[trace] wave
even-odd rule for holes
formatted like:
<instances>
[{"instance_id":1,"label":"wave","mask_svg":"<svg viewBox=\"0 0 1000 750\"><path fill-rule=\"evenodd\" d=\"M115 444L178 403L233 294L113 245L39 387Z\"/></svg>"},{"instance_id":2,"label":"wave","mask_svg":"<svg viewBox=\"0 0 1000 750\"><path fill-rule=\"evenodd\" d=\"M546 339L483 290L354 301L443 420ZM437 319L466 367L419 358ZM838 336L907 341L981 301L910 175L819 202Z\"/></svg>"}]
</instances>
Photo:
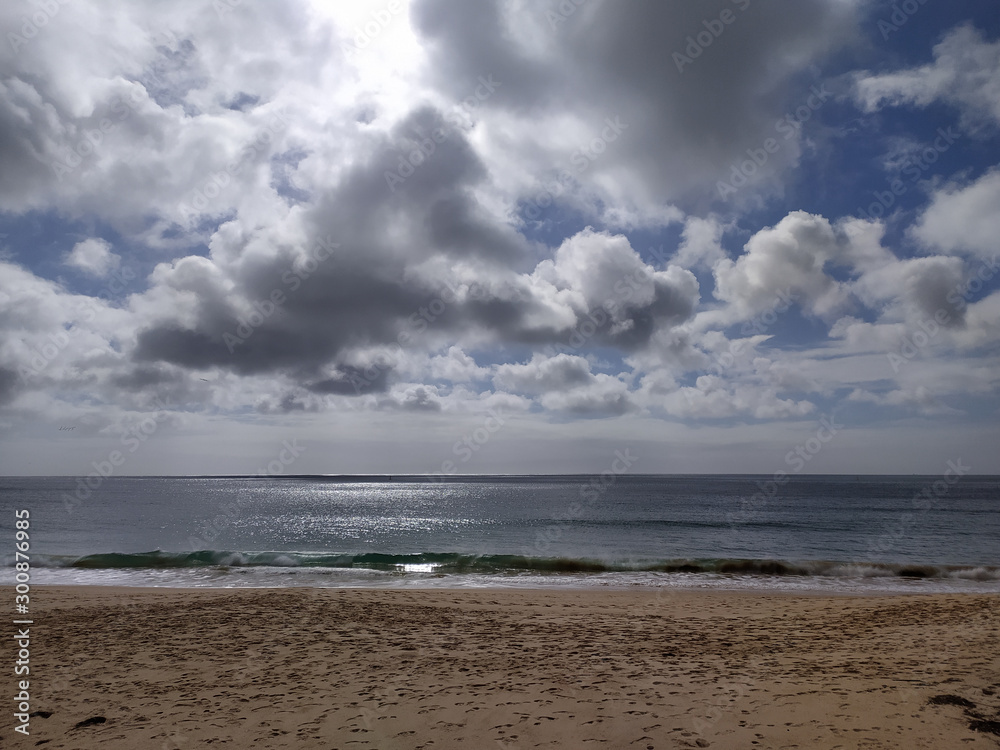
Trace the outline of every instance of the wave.
<instances>
[{"instance_id":1,"label":"wave","mask_svg":"<svg viewBox=\"0 0 1000 750\"><path fill-rule=\"evenodd\" d=\"M427 553L396 555L379 553L337 554L286 552L249 552L206 550L191 552L166 552L158 550L144 553L106 553L81 556L49 555L33 556L33 567L92 569L135 569L261 567L354 568L412 573L453 574L518 574L531 573L542 575L636 572L671 574L703 574L757 576L815 576L860 578L889 577L974 580L983 581L1000 580L1000 567L868 562L804 561L717 558L713 559L677 559L631 562L559 557L535 557L516 555L472 555L456 553Z\"/></svg>"}]
</instances>

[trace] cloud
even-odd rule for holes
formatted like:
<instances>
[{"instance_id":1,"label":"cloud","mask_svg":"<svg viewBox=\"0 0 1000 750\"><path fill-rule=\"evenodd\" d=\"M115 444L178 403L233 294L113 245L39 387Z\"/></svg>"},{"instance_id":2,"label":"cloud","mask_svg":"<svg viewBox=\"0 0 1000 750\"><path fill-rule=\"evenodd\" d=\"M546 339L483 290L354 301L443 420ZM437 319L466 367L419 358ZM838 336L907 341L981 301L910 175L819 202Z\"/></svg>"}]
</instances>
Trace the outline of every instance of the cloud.
<instances>
[{"instance_id":1,"label":"cloud","mask_svg":"<svg viewBox=\"0 0 1000 750\"><path fill-rule=\"evenodd\" d=\"M912 229L912 235L926 246L949 253L955 252L974 256L985 259L996 257L999 251L996 238L1000 237L1000 216L996 209L1000 202L1000 169L994 168L970 184L949 184L938 189L931 195L931 202Z\"/></svg>"},{"instance_id":2,"label":"cloud","mask_svg":"<svg viewBox=\"0 0 1000 750\"><path fill-rule=\"evenodd\" d=\"M510 391L538 395L553 391L564 390L592 383L594 379L588 361L582 357L561 354L548 358L536 355L526 364L505 364L498 367L493 380L499 388Z\"/></svg>"},{"instance_id":3,"label":"cloud","mask_svg":"<svg viewBox=\"0 0 1000 750\"><path fill-rule=\"evenodd\" d=\"M450 346L446 354L430 358L428 364L431 377L453 383L465 383L475 380L483 380L489 376L489 370L484 367L479 367L473 358L456 346Z\"/></svg>"},{"instance_id":4,"label":"cloud","mask_svg":"<svg viewBox=\"0 0 1000 750\"><path fill-rule=\"evenodd\" d=\"M968 129L976 130L987 124L1000 125L1000 41L991 43L986 41L981 31L969 24L965 24L951 30L933 49L934 63L923 66L884 74L860 73L855 80L855 91L858 101L869 111L875 111L885 106L898 106L909 104L918 107L925 107L940 100L961 110L963 125Z\"/></svg>"},{"instance_id":5,"label":"cloud","mask_svg":"<svg viewBox=\"0 0 1000 750\"><path fill-rule=\"evenodd\" d=\"M685 419L719 419L745 415L764 420L795 418L810 414L816 409L810 401L779 399L776 388L749 384L729 385L721 378L709 374L698 377L695 386L681 388L666 397L661 404L668 414Z\"/></svg>"},{"instance_id":6,"label":"cloud","mask_svg":"<svg viewBox=\"0 0 1000 750\"><path fill-rule=\"evenodd\" d=\"M576 316L574 329L578 337L588 339L598 332L596 340L627 348L645 345L657 327L676 325L692 316L699 298L698 281L691 272L671 264L665 271L656 271L642 261L624 236L594 231L588 228L561 243L551 261L541 261L532 275L539 285L551 285L553 303L560 299L572 307Z\"/></svg>"},{"instance_id":7,"label":"cloud","mask_svg":"<svg viewBox=\"0 0 1000 750\"><path fill-rule=\"evenodd\" d=\"M758 231L747 243L744 254L735 261L724 259L717 262L713 269L716 282L715 298L729 304L735 320L743 319L776 307L786 298L794 299L806 312L823 317L831 316L846 302L846 288L824 271L827 262L840 259L842 243L827 219L798 210L783 218L776 226Z\"/></svg>"},{"instance_id":8,"label":"cloud","mask_svg":"<svg viewBox=\"0 0 1000 750\"><path fill-rule=\"evenodd\" d=\"M962 412L946 405L926 387L920 386L913 389L899 389L880 394L875 394L858 388L849 395L848 400L863 403L869 403L885 407L914 407L919 413L927 415L949 415L958 414Z\"/></svg>"},{"instance_id":9,"label":"cloud","mask_svg":"<svg viewBox=\"0 0 1000 750\"><path fill-rule=\"evenodd\" d=\"M408 385L394 391L386 397L380 399L378 403L380 408L387 409L394 409L417 412L438 412L442 410L442 403L437 393L437 389L432 386L416 385Z\"/></svg>"},{"instance_id":10,"label":"cloud","mask_svg":"<svg viewBox=\"0 0 1000 750\"><path fill-rule=\"evenodd\" d=\"M17 396L26 398L54 389L56 393L88 392L94 398L129 406L148 399L148 394L117 389L105 381L109 373L127 370L128 362L121 350L130 332L131 321L127 312L113 306L104 299L69 293L58 284L41 278L14 264L0 262L0 367L18 374L17 382L6 382L5 393L9 400Z\"/></svg>"},{"instance_id":11,"label":"cloud","mask_svg":"<svg viewBox=\"0 0 1000 750\"><path fill-rule=\"evenodd\" d=\"M111 244L101 238L91 238L76 244L64 260L65 264L75 267L89 275L101 277L120 266L121 257L111 251Z\"/></svg>"},{"instance_id":12,"label":"cloud","mask_svg":"<svg viewBox=\"0 0 1000 750\"><path fill-rule=\"evenodd\" d=\"M15 393L15 389L18 379L18 374L15 370L3 367L0 367L0 405L4 405L13 400Z\"/></svg>"},{"instance_id":13,"label":"cloud","mask_svg":"<svg viewBox=\"0 0 1000 750\"><path fill-rule=\"evenodd\" d=\"M620 415L631 411L635 408L627 384L614 376L598 373L588 386L574 388L566 391L545 393L540 399L540 404L547 410L581 416L599 416Z\"/></svg>"},{"instance_id":14,"label":"cloud","mask_svg":"<svg viewBox=\"0 0 1000 750\"><path fill-rule=\"evenodd\" d=\"M726 254L721 245L721 240L724 228L715 217L703 218L693 216L686 219L681 237L682 241L672 261L682 268L689 268L703 266L710 269L718 261L726 258Z\"/></svg>"},{"instance_id":15,"label":"cloud","mask_svg":"<svg viewBox=\"0 0 1000 750\"><path fill-rule=\"evenodd\" d=\"M619 378L601 373L593 373L589 362L581 357L564 354L548 357L536 354L529 362L522 364L505 364L497 367L494 382L498 389L535 397L544 409L581 415L605 414L621 414L633 408L627 384Z\"/></svg>"},{"instance_id":16,"label":"cloud","mask_svg":"<svg viewBox=\"0 0 1000 750\"><path fill-rule=\"evenodd\" d=\"M616 210L625 211L713 191L718 180L728 176L731 163L775 134L775 123L793 102L793 72L806 69L851 40L857 20L857 2L806 0L781 8L765 3L735 3L715 0L704 4L596 3L569 16L565 24L553 29L546 15L558 9L555 0L529 6L496 0L465 9L443 0L420 0L411 9L413 20L432 55L432 81L448 96L460 100L474 88L476 76L489 72L503 83L503 90L483 104L482 120L502 122L507 137L497 158L523 165L525 174L539 175L536 164L558 165L599 195L613 196ZM689 65L679 69L675 56L724 11L732 13L734 21ZM771 159L766 170L773 176L799 159L798 132L790 128L792 138ZM608 117L628 126L612 143L597 144ZM536 187L510 176L509 189L526 192Z\"/></svg>"},{"instance_id":17,"label":"cloud","mask_svg":"<svg viewBox=\"0 0 1000 750\"><path fill-rule=\"evenodd\" d=\"M269 7L244 5L238 12L220 15L211 4L181 1L170 7L112 1L99 7L87 2L59 4L58 12L36 35L15 47L6 34L0 57L5 74L0 84L0 158L7 167L0 177L0 193L8 210L56 210L68 216L97 216L127 235L140 236L155 244L177 245L177 227L194 232L199 215L220 216L261 202L259 196L274 192L269 183L270 159L284 152L291 135L286 121L278 119L283 103L296 100L286 83L293 77L306 82L315 77L312 60L330 55L329 27L310 15L305 4L294 4L280 13ZM25 21L22 11L6 4L0 11L0 27L17 34ZM270 54L285 53L283 65L274 65L244 43L267 36ZM201 210L191 209L192 202L205 193L211 194ZM239 95L248 103L241 111L228 106ZM173 241L163 235L172 230Z\"/></svg>"},{"instance_id":18,"label":"cloud","mask_svg":"<svg viewBox=\"0 0 1000 750\"><path fill-rule=\"evenodd\" d=\"M934 257L898 260L863 274L851 287L852 291L860 297L870 308L879 310L886 317L913 321L933 319L940 314L949 326L961 325L964 319L964 305L957 304L954 298L954 291L963 289L966 278L965 264L961 258L934 256Z\"/></svg>"},{"instance_id":19,"label":"cloud","mask_svg":"<svg viewBox=\"0 0 1000 750\"><path fill-rule=\"evenodd\" d=\"M897 414L946 414L931 403L973 398L995 412L991 355L1000 336L1000 295L993 280L1000 174L994 165L997 47L972 26L953 26L923 68L851 75L866 5L858 0L804 0L784 6L758 2L636 3L485 0L474 7L443 0L412 0L368 41L358 39L375 6L345 3L238 4L223 14L200 0L161 4L73 0L22 47L0 49L0 198L4 207L0 278L0 422L13 436L35 415L72 414L97 435L127 421L159 395L170 400L185 425L232 424L234 433L306 423L325 411L367 441L384 429L395 440L421 441L432 422L453 445L454 419L496 406L519 412L520 429L574 439L601 433L623 437L638 423L658 440L687 423L794 422L826 410L856 391L853 408L881 405ZM976 136L938 164L976 157L962 171L927 184L929 202L914 215L909 194L890 224L842 217L840 198L884 178L830 121L848 117L898 144L889 165L898 168L925 122L893 107L941 104L957 107ZM720 201L717 185L770 138L779 144L733 201ZM96 280L121 267L137 274L126 289L92 296ZM887 360L918 332L931 339L896 372ZM854 99L835 93L809 106L812 86L855 80ZM920 27L896 38L910 59L931 49ZM23 12L3 6L0 29L20 28ZM925 331L941 312L948 318L932 336ZM891 59L885 49L871 49L878 65Z\"/></svg>"}]
</instances>

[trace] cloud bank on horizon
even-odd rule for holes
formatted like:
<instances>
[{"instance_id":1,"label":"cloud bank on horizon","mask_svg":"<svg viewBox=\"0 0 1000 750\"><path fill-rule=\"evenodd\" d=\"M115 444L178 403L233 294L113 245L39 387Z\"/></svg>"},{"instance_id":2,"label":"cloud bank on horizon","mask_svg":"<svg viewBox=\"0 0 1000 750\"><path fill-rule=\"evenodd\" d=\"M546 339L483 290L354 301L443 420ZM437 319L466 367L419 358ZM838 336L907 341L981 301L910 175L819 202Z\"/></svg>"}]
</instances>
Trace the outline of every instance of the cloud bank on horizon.
<instances>
[{"instance_id":1,"label":"cloud bank on horizon","mask_svg":"<svg viewBox=\"0 0 1000 750\"><path fill-rule=\"evenodd\" d=\"M728 0L670 4L569 0L376 0L352 3L181 0L173 3L22 0L0 8L0 473L84 475L118 449L120 473L250 473L291 438L305 446L290 472L599 472L626 446L638 455L635 472L938 472L960 457L978 473L1000 473L997 445L1000 401L1000 21L988 0L877 2L873 0Z\"/></svg>"}]
</instances>

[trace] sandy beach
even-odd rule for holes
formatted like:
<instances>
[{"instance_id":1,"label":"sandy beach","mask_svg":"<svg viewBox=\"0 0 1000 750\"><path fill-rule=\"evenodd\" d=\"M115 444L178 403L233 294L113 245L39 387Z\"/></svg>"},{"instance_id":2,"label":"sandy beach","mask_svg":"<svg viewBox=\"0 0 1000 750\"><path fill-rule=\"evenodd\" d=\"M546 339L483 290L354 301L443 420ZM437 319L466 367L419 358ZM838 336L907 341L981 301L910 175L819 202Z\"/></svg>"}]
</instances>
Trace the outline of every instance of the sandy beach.
<instances>
[{"instance_id":1,"label":"sandy beach","mask_svg":"<svg viewBox=\"0 0 1000 750\"><path fill-rule=\"evenodd\" d=\"M574 748L998 748L1000 739L1000 598L987 596L828 597L716 592L663 593L609 590L404 590L326 589L206 590L32 587L30 711L30 737L14 733L10 710L6 711L3 747L185 750L202 747L265 748ZM3 651L6 664L16 659L8 636Z\"/></svg>"}]
</instances>

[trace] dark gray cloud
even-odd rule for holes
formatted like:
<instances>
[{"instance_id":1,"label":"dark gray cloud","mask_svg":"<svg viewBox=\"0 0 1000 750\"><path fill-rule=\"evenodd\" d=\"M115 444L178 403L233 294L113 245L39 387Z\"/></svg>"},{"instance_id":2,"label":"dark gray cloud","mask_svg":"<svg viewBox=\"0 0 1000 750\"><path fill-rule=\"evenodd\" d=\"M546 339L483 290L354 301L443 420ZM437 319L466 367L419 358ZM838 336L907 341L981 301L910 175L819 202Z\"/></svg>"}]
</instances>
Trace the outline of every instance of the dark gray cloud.
<instances>
[{"instance_id":1,"label":"dark gray cloud","mask_svg":"<svg viewBox=\"0 0 1000 750\"><path fill-rule=\"evenodd\" d=\"M314 236L334 236L357 260L369 265L374 261L393 264L412 263L442 252L457 258L473 256L487 263L509 265L525 255L525 242L513 228L486 214L471 192L488 178L486 169L467 141L466 135L431 106L417 108L395 126L388 137L377 142L368 159L347 172L337 186L319 196L309 218Z\"/></svg>"},{"instance_id":2,"label":"dark gray cloud","mask_svg":"<svg viewBox=\"0 0 1000 750\"><path fill-rule=\"evenodd\" d=\"M562 342L590 318L590 310L578 310L574 327L552 315L553 300L528 283L525 275L534 265L528 243L503 219L490 215L473 193L487 175L463 134L431 107L420 107L373 146L370 156L346 171L339 183L319 197L304 215L307 233L318 241L309 250L312 265L305 265L291 244L267 247L273 240L261 230L238 235L219 247L219 255L238 259L224 270L232 284L226 284L206 261L189 259L176 264L169 276L172 288L195 296L194 325L181 323L171 314L139 332L132 358L143 363L160 361L195 369L217 367L243 374L285 371L313 392L357 395L350 373L360 362L343 359L349 351L399 342L401 335L430 329L425 346L443 336L450 341L473 329L502 341L541 345ZM659 278L651 300L627 307L613 322L599 319L595 340L631 349L644 345L658 325L681 322L694 311L691 291ZM441 273L450 274L450 263L464 263L484 280L474 292L457 293L447 278L412 271L416 265L445 259ZM386 389L386 368L381 368L369 392ZM337 365L337 376L324 375L324 365ZM399 170L400 159L409 162L413 170ZM399 182L387 180L388 172L402 175ZM432 302L431 313L414 322ZM362 360L361 371L372 364ZM632 322L623 327L622 315Z\"/></svg>"},{"instance_id":3,"label":"dark gray cloud","mask_svg":"<svg viewBox=\"0 0 1000 750\"><path fill-rule=\"evenodd\" d=\"M52 112L47 112L45 105L34 86L19 78L8 78L0 81L0 160L5 166L0 172L0 192L11 209L20 206L25 197L34 195L52 181L55 175L47 165L51 144Z\"/></svg>"},{"instance_id":4,"label":"dark gray cloud","mask_svg":"<svg viewBox=\"0 0 1000 750\"><path fill-rule=\"evenodd\" d=\"M385 367L372 367L366 370L361 368L344 365L340 365L336 369L335 376L311 383L306 386L312 393L323 394L346 395L352 396L367 393L380 393L387 390L387 378L392 369Z\"/></svg>"},{"instance_id":5,"label":"dark gray cloud","mask_svg":"<svg viewBox=\"0 0 1000 750\"><path fill-rule=\"evenodd\" d=\"M550 357L536 354L529 362L522 364L505 364L498 367L493 380L496 386L507 391L538 397L541 404L550 411L581 416L606 416L623 414L634 409L627 385L620 379L604 374L593 373L589 362L582 357L563 353Z\"/></svg>"},{"instance_id":6,"label":"dark gray cloud","mask_svg":"<svg viewBox=\"0 0 1000 750\"><path fill-rule=\"evenodd\" d=\"M615 261L611 254L580 259L571 276L553 285L540 283L534 267L547 251L533 246L497 208L493 175L474 139L478 111L508 112L529 118L562 110L599 124L607 117L620 117L630 127L607 167L623 168L664 199L693 173L713 176L721 158L771 124L795 67L841 41L850 23L850 4L808 0L780 10L766 4L713 2L684 7L604 3L582 8L557 29L549 29L544 15L555 3L530 10L547 34L541 51L527 49L500 2L464 3L418 0L409 14L428 45L437 86L456 102L467 101L487 77L499 85L460 118L419 103L407 114L387 124L378 104L350 132L357 137L349 161L334 179L303 192L294 186L295 173L317 144L291 138L294 166L272 157L269 184L277 178L287 198L303 203L292 232L236 214L233 232L214 236L211 259L184 258L161 270L156 283L171 291L173 306L162 303L143 320L126 355L132 366L108 381L125 391L166 386L181 375L163 365L196 371L217 368L243 375L282 373L313 395L355 395L357 375L374 365L372 349L392 345L415 330L414 316L434 300L440 304L412 348L436 348L474 333L481 340L541 347L577 341L640 352L658 331L681 324L693 315L698 295L694 279L656 278L647 294L604 314L602 297L587 280L587 262ZM168 34L159 41L144 40L145 66L132 65L125 79L146 86L127 108L108 142L127 144L164 129L162 109L197 98L213 59L206 39ZM19 120L0 132L21 160L52 152L58 118L69 118L64 99L15 78L11 93L33 117L34 131ZM679 71L673 56L727 8L736 19L692 64ZM266 99L267 85L234 79L220 106L239 101L251 111ZM379 366L366 381L369 392L386 392L397 376L392 366ZM303 271L302 252L324 241L337 244L330 257ZM105 113L128 88L119 82L96 101L92 119ZM259 149L252 168L270 163ZM477 295L459 281L475 279ZM440 306L445 288L459 289ZM95 123L75 115L80 128ZM205 209L219 213L227 203Z\"/></svg>"},{"instance_id":7,"label":"dark gray cloud","mask_svg":"<svg viewBox=\"0 0 1000 750\"><path fill-rule=\"evenodd\" d=\"M8 368L0 367L0 404L5 404L11 401L16 393L16 388L19 377L17 372Z\"/></svg>"},{"instance_id":8,"label":"dark gray cloud","mask_svg":"<svg viewBox=\"0 0 1000 750\"><path fill-rule=\"evenodd\" d=\"M396 128L390 137L379 143L370 158L347 172L339 184L319 198L307 217L308 232L320 242L309 249L311 266L303 266L290 246L275 247L260 260L240 262L230 270L234 286L230 288L178 268L170 285L197 296L196 326L184 326L168 317L139 333L133 357L139 361L164 361L191 368L221 367L245 374L298 368L308 376L348 347L394 343L413 314L440 294L441 283L407 274L410 265L443 253L489 265L508 266L525 245L513 230L486 216L469 191L486 174L461 133L456 132L433 109L420 108ZM384 174L419 147L423 133L444 138L398 185L389 185ZM238 237L225 250L239 257L254 243L269 243L269 238L251 234ZM455 326L459 316L451 309L434 322L442 331Z\"/></svg>"},{"instance_id":9,"label":"dark gray cloud","mask_svg":"<svg viewBox=\"0 0 1000 750\"><path fill-rule=\"evenodd\" d=\"M117 388L121 388L132 391L139 391L148 389L152 386L157 386L178 381L178 373L171 368L160 366L139 365L124 372L113 374L109 379L110 383Z\"/></svg>"},{"instance_id":10,"label":"dark gray cloud","mask_svg":"<svg viewBox=\"0 0 1000 750\"><path fill-rule=\"evenodd\" d=\"M384 398L379 401L379 408L388 409L395 409L413 412L438 412L442 410L441 404L429 388L424 386L417 386L406 389L398 398Z\"/></svg>"},{"instance_id":11,"label":"dark gray cloud","mask_svg":"<svg viewBox=\"0 0 1000 750\"><path fill-rule=\"evenodd\" d=\"M274 415L335 409L372 431L419 413L443 412L439 424L499 403L532 419L619 415L635 411L680 419L787 418L809 414L813 402L785 397L788 390L835 392L837 379L862 384L887 377L877 358L935 311L947 307L953 323L936 334L933 346L967 348L995 341L996 299L948 301L974 270L957 257L904 260L883 244L883 226L795 212L767 228L746 225L711 201L734 161L769 137L781 140L763 172L764 182L797 161L807 138L776 131L776 120L808 98L826 54L850 45L861 0L708 0L698 3L416 0L366 50L330 47L351 37L353 10L342 4L241 5L223 20L202 2L116 5L136 35L79 35L76 20L106 9L90 0L78 0L17 56L0 49L8 74L0 78L0 192L12 214L54 209L110 239L105 255L76 253L96 280L121 257L150 272L108 303L85 295L77 274L46 283L47 266L13 254L0 275L0 400L61 414L68 402L144 408L156 393L184 410L192 423L211 413ZM990 202L998 182L986 175L974 183L935 189L917 237L939 251L993 254ZM769 329L740 344L744 359L733 358L735 327L773 314L793 333L803 314L829 325L834 353L866 355L861 375L816 355L781 348L788 340ZM105 116L118 117L99 144L61 181L48 162L79 147ZM681 247L647 266L637 242L676 236L656 229L684 221ZM525 202L558 176L559 194L526 224ZM611 121L622 128L581 168L577 157ZM905 96L881 76L874 109L890 95L913 101L927 81ZM977 99L989 87L962 67ZM34 360L36 370L19 382L10 375ZM767 199L767 190L746 189L747 202ZM17 14L0 8L0 22Z\"/></svg>"},{"instance_id":12,"label":"dark gray cloud","mask_svg":"<svg viewBox=\"0 0 1000 750\"><path fill-rule=\"evenodd\" d=\"M788 108L802 104L801 73L852 38L857 15L854 3L807 0L793 3L717 0L695 3L605 2L583 7L553 30L544 15L559 3L539 3L526 12L535 14L544 54L529 49L513 37L500 0L470 5L452 0L419 0L411 11L417 27L432 45L438 85L459 101L470 94L479 74L492 73L502 82L502 93L484 102L482 107L506 109L530 117L555 111L576 113L599 128L606 116L618 117L628 125L627 135L614 144L615 157L595 163L595 171L611 163L627 167L646 184L655 199L677 199L693 188L714 188L717 180L726 178L731 162L769 137L784 138L774 130L776 121ZM769 160L768 171L787 165L799 155L796 141L790 141ZM701 48L696 39L711 27L722 32L706 46ZM676 55L693 54L690 37L701 51L679 66ZM718 20L726 12L733 21L727 25Z\"/></svg>"}]
</instances>

